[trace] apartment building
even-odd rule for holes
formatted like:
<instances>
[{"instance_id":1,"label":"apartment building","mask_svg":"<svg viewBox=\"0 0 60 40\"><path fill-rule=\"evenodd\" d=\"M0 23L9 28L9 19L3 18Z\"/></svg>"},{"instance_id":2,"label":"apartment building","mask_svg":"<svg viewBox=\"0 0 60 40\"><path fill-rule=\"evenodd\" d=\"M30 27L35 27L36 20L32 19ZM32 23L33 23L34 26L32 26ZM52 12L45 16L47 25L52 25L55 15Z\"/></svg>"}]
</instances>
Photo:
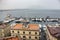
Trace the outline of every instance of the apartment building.
<instances>
[{"instance_id":1,"label":"apartment building","mask_svg":"<svg viewBox=\"0 0 60 40\"><path fill-rule=\"evenodd\" d=\"M11 27L11 36L16 36L20 37L24 40L39 40L40 38L40 31L39 24L27 24L21 23L17 23L17 24Z\"/></svg>"}]
</instances>

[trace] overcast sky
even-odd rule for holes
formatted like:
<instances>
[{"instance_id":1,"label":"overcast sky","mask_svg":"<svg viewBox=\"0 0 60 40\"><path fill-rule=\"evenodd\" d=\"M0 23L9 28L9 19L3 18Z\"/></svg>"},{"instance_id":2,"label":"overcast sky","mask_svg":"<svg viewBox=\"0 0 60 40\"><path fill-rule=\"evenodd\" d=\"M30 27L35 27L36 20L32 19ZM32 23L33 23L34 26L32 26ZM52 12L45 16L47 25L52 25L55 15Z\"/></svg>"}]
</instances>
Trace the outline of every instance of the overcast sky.
<instances>
[{"instance_id":1,"label":"overcast sky","mask_svg":"<svg viewBox=\"0 0 60 40\"><path fill-rule=\"evenodd\" d=\"M60 1L58 0L0 0L0 10L3 9L60 9Z\"/></svg>"}]
</instances>

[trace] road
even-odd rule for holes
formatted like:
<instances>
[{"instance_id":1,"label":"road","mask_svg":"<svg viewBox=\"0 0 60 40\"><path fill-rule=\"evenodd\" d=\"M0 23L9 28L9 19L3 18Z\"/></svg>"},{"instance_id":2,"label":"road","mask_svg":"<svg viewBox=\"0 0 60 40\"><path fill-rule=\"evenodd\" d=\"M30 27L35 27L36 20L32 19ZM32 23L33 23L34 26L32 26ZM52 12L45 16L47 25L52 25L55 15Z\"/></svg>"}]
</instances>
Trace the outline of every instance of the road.
<instances>
[{"instance_id":1,"label":"road","mask_svg":"<svg viewBox=\"0 0 60 40\"><path fill-rule=\"evenodd\" d=\"M41 36L40 40L48 40L46 38L46 34L44 30L43 29L42 27L41 30Z\"/></svg>"}]
</instances>

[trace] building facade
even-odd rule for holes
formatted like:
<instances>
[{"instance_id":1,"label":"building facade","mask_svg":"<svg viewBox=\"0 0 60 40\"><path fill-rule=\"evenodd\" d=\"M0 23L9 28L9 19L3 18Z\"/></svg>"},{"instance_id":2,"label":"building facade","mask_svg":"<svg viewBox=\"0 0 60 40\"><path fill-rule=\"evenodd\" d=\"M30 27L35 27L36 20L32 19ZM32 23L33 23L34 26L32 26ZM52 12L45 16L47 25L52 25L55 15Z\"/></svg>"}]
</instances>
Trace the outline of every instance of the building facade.
<instances>
[{"instance_id":1,"label":"building facade","mask_svg":"<svg viewBox=\"0 0 60 40\"><path fill-rule=\"evenodd\" d=\"M37 24L30 24L26 25L25 23L25 25L20 23L21 24L17 24L11 28L11 36L16 36L20 37L24 40L39 40L40 38L40 34L39 25Z\"/></svg>"},{"instance_id":2,"label":"building facade","mask_svg":"<svg viewBox=\"0 0 60 40\"><path fill-rule=\"evenodd\" d=\"M8 36L10 31L9 32L9 28L8 24L2 23L0 25L0 37L4 37ZM10 35L11 35L11 34L10 33Z\"/></svg>"}]
</instances>

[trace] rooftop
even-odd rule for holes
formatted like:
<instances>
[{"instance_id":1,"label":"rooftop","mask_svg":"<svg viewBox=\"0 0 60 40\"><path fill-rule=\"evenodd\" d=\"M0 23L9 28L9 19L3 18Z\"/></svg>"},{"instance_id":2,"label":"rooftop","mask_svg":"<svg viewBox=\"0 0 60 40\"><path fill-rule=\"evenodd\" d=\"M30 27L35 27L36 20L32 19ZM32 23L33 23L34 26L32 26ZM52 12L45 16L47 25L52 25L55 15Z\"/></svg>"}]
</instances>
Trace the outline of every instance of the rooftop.
<instances>
[{"instance_id":1,"label":"rooftop","mask_svg":"<svg viewBox=\"0 0 60 40\"><path fill-rule=\"evenodd\" d=\"M0 29L4 29L7 25L3 23L1 24L0 25Z\"/></svg>"},{"instance_id":2,"label":"rooftop","mask_svg":"<svg viewBox=\"0 0 60 40\"><path fill-rule=\"evenodd\" d=\"M20 29L31 30L39 30L39 25L37 24L29 24L25 25L27 26L26 28L24 24L17 24L10 29Z\"/></svg>"},{"instance_id":3,"label":"rooftop","mask_svg":"<svg viewBox=\"0 0 60 40\"><path fill-rule=\"evenodd\" d=\"M59 29L60 31L60 26L54 26L56 27L52 26L47 26L48 29L51 35L57 38L60 38L60 32Z\"/></svg>"}]
</instances>

